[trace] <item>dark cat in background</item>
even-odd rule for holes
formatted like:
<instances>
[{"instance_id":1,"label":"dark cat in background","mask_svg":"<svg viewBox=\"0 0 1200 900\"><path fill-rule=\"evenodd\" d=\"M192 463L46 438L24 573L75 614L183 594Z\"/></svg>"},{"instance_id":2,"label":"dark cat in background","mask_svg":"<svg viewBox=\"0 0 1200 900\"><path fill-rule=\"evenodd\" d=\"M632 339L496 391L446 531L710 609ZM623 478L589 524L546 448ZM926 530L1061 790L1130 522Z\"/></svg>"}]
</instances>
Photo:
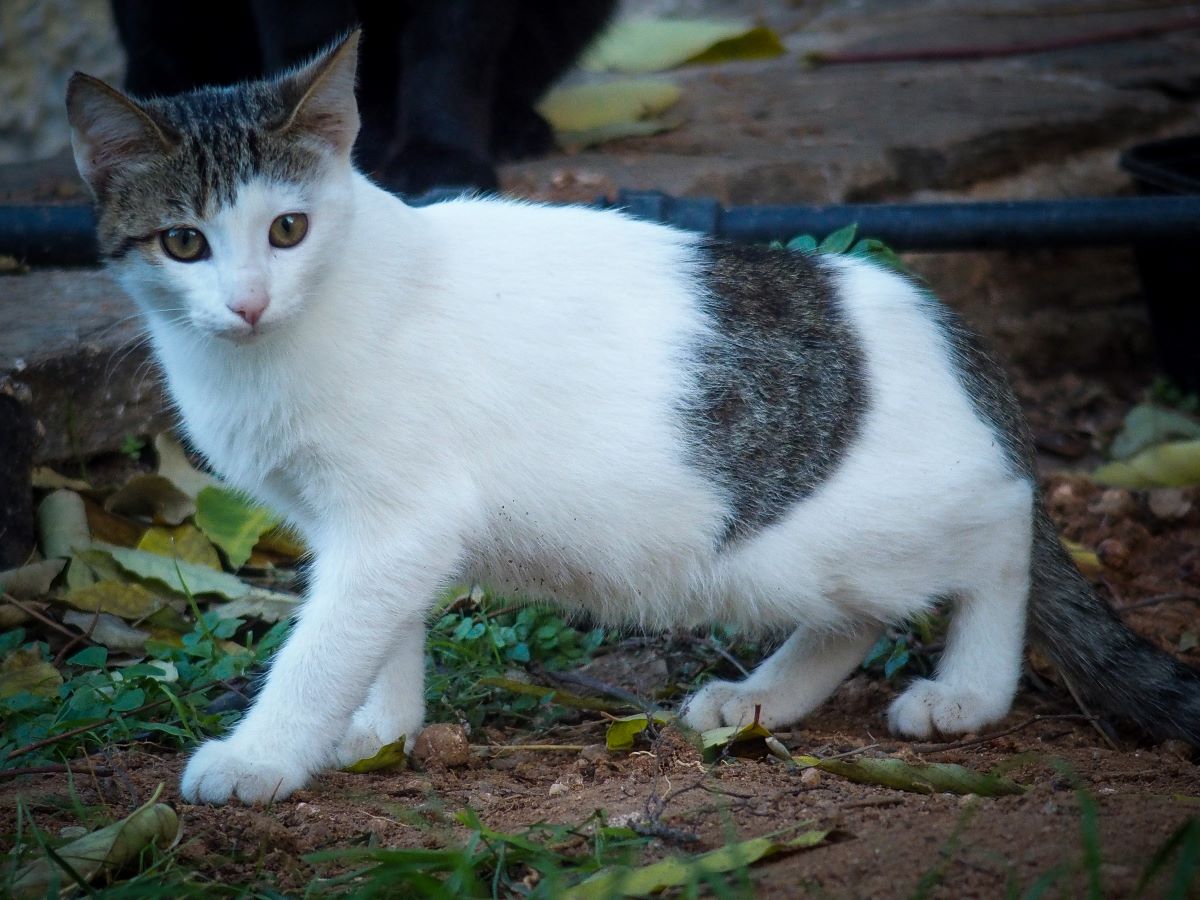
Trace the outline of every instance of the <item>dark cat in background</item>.
<instances>
[{"instance_id":1,"label":"dark cat in background","mask_svg":"<svg viewBox=\"0 0 1200 900\"><path fill-rule=\"evenodd\" d=\"M226 85L277 73L300 63L358 24L364 28L357 94L363 126L355 148L357 166L392 190L414 196L438 186L497 188L495 161L544 154L554 146L549 124L534 110L535 103L609 21L617 0L276 0L210 0L201 16L192 7L141 0L113 0L114 17L128 57L126 89L140 97L175 95L203 85Z\"/></svg>"}]
</instances>

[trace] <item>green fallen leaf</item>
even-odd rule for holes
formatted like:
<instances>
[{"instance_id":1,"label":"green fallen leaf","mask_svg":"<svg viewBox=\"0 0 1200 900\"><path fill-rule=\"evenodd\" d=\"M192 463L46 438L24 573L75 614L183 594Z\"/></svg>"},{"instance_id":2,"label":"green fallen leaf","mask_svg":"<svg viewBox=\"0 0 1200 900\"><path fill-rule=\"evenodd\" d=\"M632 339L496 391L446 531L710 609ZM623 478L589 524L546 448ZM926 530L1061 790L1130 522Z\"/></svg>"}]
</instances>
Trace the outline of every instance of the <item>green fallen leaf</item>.
<instances>
[{"instance_id":1,"label":"green fallen leaf","mask_svg":"<svg viewBox=\"0 0 1200 900\"><path fill-rule=\"evenodd\" d=\"M160 609L164 605L162 600L144 586L122 580L100 580L93 584L69 590L59 599L67 604L86 613L102 612L111 614L127 620L140 620Z\"/></svg>"},{"instance_id":2,"label":"green fallen leaf","mask_svg":"<svg viewBox=\"0 0 1200 900\"><path fill-rule=\"evenodd\" d=\"M202 565L169 558L145 551L98 543L93 548L107 554L120 569L129 574L162 586L178 594L207 595L217 595L229 600L246 596L250 590L249 586L233 576Z\"/></svg>"},{"instance_id":3,"label":"green fallen leaf","mask_svg":"<svg viewBox=\"0 0 1200 900\"><path fill-rule=\"evenodd\" d=\"M75 887L73 877L62 869L63 863L85 882L90 882L103 873L113 873L135 860L151 845L166 849L178 835L178 818L173 809L166 804L156 802L162 789L160 784L151 800L123 819L57 848L54 859L48 855L38 859L21 869L9 886L15 899L46 897L52 889Z\"/></svg>"},{"instance_id":4,"label":"green fallen leaf","mask_svg":"<svg viewBox=\"0 0 1200 900\"><path fill-rule=\"evenodd\" d=\"M1175 441L1200 439L1200 420L1176 410L1151 404L1139 404L1131 409L1127 414L1121 431L1113 441L1109 451L1115 460L1127 460L1144 450L1159 444Z\"/></svg>"},{"instance_id":5,"label":"green fallen leaf","mask_svg":"<svg viewBox=\"0 0 1200 900\"><path fill-rule=\"evenodd\" d=\"M259 538L279 525L280 518L270 511L254 504L239 493L228 488L211 486L202 489L196 497L197 508L195 523L206 536L225 553L231 567L235 570L245 564Z\"/></svg>"},{"instance_id":6,"label":"green fallen leaf","mask_svg":"<svg viewBox=\"0 0 1200 900\"><path fill-rule=\"evenodd\" d=\"M6 655L0 665L0 699L6 698L25 692L42 697L55 697L63 681L62 676L52 664L42 659L37 648L30 647L15 650Z\"/></svg>"},{"instance_id":7,"label":"green fallen leaf","mask_svg":"<svg viewBox=\"0 0 1200 900\"><path fill-rule=\"evenodd\" d=\"M224 571L219 556L209 539L195 526L184 524L173 528L159 527L151 527L143 535L137 545L137 549L205 566L218 571Z\"/></svg>"},{"instance_id":8,"label":"green fallen leaf","mask_svg":"<svg viewBox=\"0 0 1200 900\"><path fill-rule=\"evenodd\" d=\"M777 840L767 836L729 844L712 851L689 858L670 857L642 867L614 866L603 868L579 884L558 895L566 900L591 900L595 898L648 895L673 887L681 887L699 882L703 876L720 874L738 870L769 856L815 847L827 838L828 830L809 830L789 839Z\"/></svg>"},{"instance_id":9,"label":"green fallen leaf","mask_svg":"<svg viewBox=\"0 0 1200 900\"><path fill-rule=\"evenodd\" d=\"M360 760L348 766L344 767L343 771L358 774L363 774L372 772L405 768L407 764L407 756L405 752L405 739L402 735L398 741L385 745L374 755L366 759Z\"/></svg>"},{"instance_id":10,"label":"green fallen leaf","mask_svg":"<svg viewBox=\"0 0 1200 900\"><path fill-rule=\"evenodd\" d=\"M105 500L104 509L114 514L148 520L155 523L174 526L179 525L196 512L196 502L166 477L159 475L139 475L134 477Z\"/></svg>"},{"instance_id":11,"label":"green fallen leaf","mask_svg":"<svg viewBox=\"0 0 1200 900\"><path fill-rule=\"evenodd\" d=\"M625 751L632 750L635 742L635 738L649 727L650 721L649 717L642 713L611 719L606 731L606 748L610 751ZM653 718L656 725L665 725L671 722L672 718L664 713L655 713Z\"/></svg>"},{"instance_id":12,"label":"green fallen leaf","mask_svg":"<svg viewBox=\"0 0 1200 900\"><path fill-rule=\"evenodd\" d=\"M656 133L674 126L654 118L677 102L681 92L676 85L653 79L625 79L601 83L559 87L551 90L539 104L538 110L554 128L560 143L566 146L582 147L618 138Z\"/></svg>"},{"instance_id":13,"label":"green fallen leaf","mask_svg":"<svg viewBox=\"0 0 1200 900\"><path fill-rule=\"evenodd\" d=\"M871 784L906 791L927 794L947 792L961 795L972 794L989 797L1021 794L1025 789L1014 782L995 776L979 773L960 765L944 763L910 764L896 758L821 759L810 756L797 756L792 759L803 767L814 767L859 783Z\"/></svg>"},{"instance_id":14,"label":"green fallen leaf","mask_svg":"<svg viewBox=\"0 0 1200 900\"><path fill-rule=\"evenodd\" d=\"M636 18L618 20L594 43L581 59L580 66L588 71L616 71L628 74L642 74L663 71L688 63L706 63L771 58L787 52L778 35L769 28L737 20L698 19L694 20Z\"/></svg>"},{"instance_id":15,"label":"green fallen leaf","mask_svg":"<svg viewBox=\"0 0 1200 900\"><path fill-rule=\"evenodd\" d=\"M724 726L706 731L701 734L702 749L707 751L728 746L736 742L769 737L772 733L757 721L743 726Z\"/></svg>"},{"instance_id":16,"label":"green fallen leaf","mask_svg":"<svg viewBox=\"0 0 1200 900\"><path fill-rule=\"evenodd\" d=\"M67 563L63 558L53 558L29 564L21 567L0 572L0 592L6 593L20 600L31 599L43 596L49 592L52 583Z\"/></svg>"},{"instance_id":17,"label":"green fallen leaf","mask_svg":"<svg viewBox=\"0 0 1200 900\"><path fill-rule=\"evenodd\" d=\"M198 470L189 461L180 442L170 433L162 433L155 437L154 446L158 460L157 473L171 481L179 489L193 499L206 487L220 485L219 480L213 476Z\"/></svg>"},{"instance_id":18,"label":"green fallen leaf","mask_svg":"<svg viewBox=\"0 0 1200 900\"><path fill-rule=\"evenodd\" d=\"M81 496L75 492L63 489L55 491L44 498L37 508L37 526L40 544L44 557L71 557L74 551L85 549L91 544L91 537L84 502Z\"/></svg>"},{"instance_id":19,"label":"green fallen leaf","mask_svg":"<svg viewBox=\"0 0 1200 900\"><path fill-rule=\"evenodd\" d=\"M786 751L768 729L760 723L756 721L743 726L724 726L706 731L701 734L701 749L706 760L714 760L727 748L736 755L760 756L767 753L786 759L791 759Z\"/></svg>"},{"instance_id":20,"label":"green fallen leaf","mask_svg":"<svg viewBox=\"0 0 1200 900\"><path fill-rule=\"evenodd\" d=\"M1100 467L1093 474L1093 479L1102 485L1132 489L1146 489L1158 487L1183 487L1200 483L1200 439L1161 444L1142 451L1127 460L1113 462Z\"/></svg>"},{"instance_id":21,"label":"green fallen leaf","mask_svg":"<svg viewBox=\"0 0 1200 900\"><path fill-rule=\"evenodd\" d=\"M533 696L539 699L565 706L576 708L615 712L630 709L630 704L596 698L580 696L569 692L504 677L485 677L478 682L482 685L496 687L515 693Z\"/></svg>"}]
</instances>

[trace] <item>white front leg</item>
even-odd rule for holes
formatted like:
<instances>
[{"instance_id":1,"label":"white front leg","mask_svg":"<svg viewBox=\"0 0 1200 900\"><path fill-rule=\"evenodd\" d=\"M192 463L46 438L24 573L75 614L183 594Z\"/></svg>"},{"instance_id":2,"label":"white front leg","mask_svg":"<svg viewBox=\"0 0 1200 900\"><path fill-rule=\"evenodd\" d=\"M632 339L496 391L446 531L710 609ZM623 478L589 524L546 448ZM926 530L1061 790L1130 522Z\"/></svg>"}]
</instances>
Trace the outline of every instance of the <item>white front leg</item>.
<instances>
[{"instance_id":1,"label":"white front leg","mask_svg":"<svg viewBox=\"0 0 1200 900\"><path fill-rule=\"evenodd\" d=\"M457 562L458 548L447 541L437 546L428 543L372 552L354 540L345 549L318 554L311 593L290 636L273 661L264 686L251 709L227 738L205 742L189 761L182 779L182 795L191 802L222 803L234 796L249 804L281 799L305 784L311 775L333 762L335 748L347 733L354 712L364 703L386 660L394 652L414 657L403 666L410 672L422 669L423 647L420 641L402 640L402 636L423 633L423 617ZM424 702L422 680L411 680L405 696L391 699L420 717ZM377 533L361 543L381 539Z\"/></svg>"}]
</instances>

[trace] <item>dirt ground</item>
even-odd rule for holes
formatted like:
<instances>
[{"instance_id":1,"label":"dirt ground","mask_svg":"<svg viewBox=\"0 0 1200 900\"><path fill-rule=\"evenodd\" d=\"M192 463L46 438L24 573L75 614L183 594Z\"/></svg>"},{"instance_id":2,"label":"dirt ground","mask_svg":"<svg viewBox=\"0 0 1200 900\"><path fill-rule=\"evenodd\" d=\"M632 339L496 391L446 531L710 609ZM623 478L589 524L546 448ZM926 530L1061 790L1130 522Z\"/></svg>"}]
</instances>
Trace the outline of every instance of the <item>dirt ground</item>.
<instances>
[{"instance_id":1,"label":"dirt ground","mask_svg":"<svg viewBox=\"0 0 1200 900\"><path fill-rule=\"evenodd\" d=\"M140 805L159 782L182 818L182 862L221 883L273 883L285 891L301 891L319 872L300 858L305 853L374 839L386 847L443 847L463 834L449 817L468 806L495 830L518 831L537 821L576 823L598 808L613 822L634 820L657 798L670 795L646 858L701 851L804 821L833 832L823 845L755 866L752 877L760 896L903 897L997 897L1016 886L1023 892L1056 866L1067 866L1049 896L1084 896L1082 813L1076 787L1083 787L1098 805L1104 897L1129 896L1152 854L1186 818L1200 815L1200 769L1191 750L1174 742L1150 747L1125 734L1111 747L1036 660L1011 715L987 734L940 745L916 745L891 739L882 716L895 687L864 673L851 678L819 712L782 739L790 751L824 756L858 750L1002 771L1029 789L1023 795L990 799L906 793L799 770L773 759L730 759L711 767L674 731L628 755L603 751L605 720L588 712L549 731L528 734L484 728L470 736L476 753L468 766L449 770L362 775L327 772L307 789L266 809L201 807L182 802L177 787L185 756L141 744L79 762L76 784L83 803L105 805L118 817ZM1187 491L1171 505L1144 493L1106 491L1063 468L1086 466L1108 440L1148 376L1136 374L1111 378L1067 376L1017 383L1038 436L1050 508L1067 537L1097 551L1105 565L1088 573L1135 628L1194 664L1200 664L1195 639L1200 613L1200 488ZM39 825L53 832L77 821L69 811L65 775L24 776L0 785L0 808L11 823L17 798L23 798ZM607 678L639 690L672 666L671 641L630 640L593 665ZM531 751L498 755L487 746L532 742L585 746L583 751ZM87 775L88 765L107 767L110 777Z\"/></svg>"}]
</instances>

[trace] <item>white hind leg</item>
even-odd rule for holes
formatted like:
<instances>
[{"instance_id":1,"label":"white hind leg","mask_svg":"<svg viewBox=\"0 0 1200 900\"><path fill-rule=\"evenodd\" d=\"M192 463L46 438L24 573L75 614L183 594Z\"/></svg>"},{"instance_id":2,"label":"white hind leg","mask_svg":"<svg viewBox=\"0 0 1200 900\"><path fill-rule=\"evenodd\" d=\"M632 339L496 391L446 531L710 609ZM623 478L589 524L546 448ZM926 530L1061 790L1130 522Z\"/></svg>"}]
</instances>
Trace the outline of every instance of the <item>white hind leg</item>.
<instances>
[{"instance_id":1,"label":"white hind leg","mask_svg":"<svg viewBox=\"0 0 1200 900\"><path fill-rule=\"evenodd\" d=\"M851 634L815 632L801 626L743 682L715 681L708 683L685 704L684 720L691 727L702 731L726 725L748 725L754 720L756 706L761 708L760 721L768 728L788 725L801 719L822 703L865 656L866 652L878 637L879 629L873 626L866 626Z\"/></svg>"},{"instance_id":2,"label":"white hind leg","mask_svg":"<svg viewBox=\"0 0 1200 900\"><path fill-rule=\"evenodd\" d=\"M916 680L890 706L888 718L892 732L925 739L934 731L950 734L969 732L1002 718L1009 710L1018 685L1023 653L1026 608L1030 582L1031 515L1028 509L985 536L971 554L961 560L962 571L974 573L972 585L957 592L957 603L951 621L945 650L934 678Z\"/></svg>"}]
</instances>

